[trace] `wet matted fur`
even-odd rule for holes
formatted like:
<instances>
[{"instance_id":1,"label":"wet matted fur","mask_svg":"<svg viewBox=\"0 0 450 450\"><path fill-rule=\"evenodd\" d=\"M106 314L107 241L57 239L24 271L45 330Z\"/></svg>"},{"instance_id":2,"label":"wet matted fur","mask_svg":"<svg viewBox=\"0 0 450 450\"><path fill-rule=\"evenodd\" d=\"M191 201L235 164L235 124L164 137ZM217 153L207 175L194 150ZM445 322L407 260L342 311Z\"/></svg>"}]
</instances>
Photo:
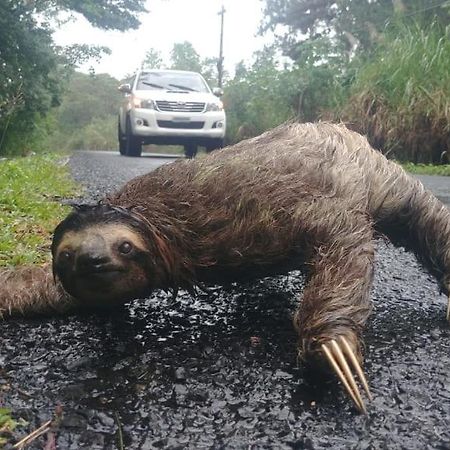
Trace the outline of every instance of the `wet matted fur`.
<instances>
[{"instance_id":1,"label":"wet matted fur","mask_svg":"<svg viewBox=\"0 0 450 450\"><path fill-rule=\"evenodd\" d=\"M178 161L132 180L116 193L108 196L98 205L75 210L56 230L53 246L55 286L43 268L32 277L28 271L0 274L0 306L5 314L84 308L95 304L96 295L102 296L102 304L108 303L108 295L93 282L89 293L76 295L82 291L67 279L65 269L78 277L77 248L60 248L64 236L108 224L123 224L143 242L139 257L119 251L111 257L119 274L132 262L141 271L137 291L119 287L114 302L121 301L159 289L176 291L180 288L192 290L198 283L219 283L246 277L263 276L294 267L302 268L307 272L308 282L294 319L300 340L299 350L303 359L321 356L322 344L344 336L360 360L361 356L361 333L370 311L369 293L372 281L374 253L374 233L379 232L414 251L424 265L439 281L444 291L448 293L450 270L450 212L420 182L407 175L403 169L370 147L366 139L341 125L290 123L202 158ZM60 255L67 259L64 271Z\"/></svg>"}]
</instances>

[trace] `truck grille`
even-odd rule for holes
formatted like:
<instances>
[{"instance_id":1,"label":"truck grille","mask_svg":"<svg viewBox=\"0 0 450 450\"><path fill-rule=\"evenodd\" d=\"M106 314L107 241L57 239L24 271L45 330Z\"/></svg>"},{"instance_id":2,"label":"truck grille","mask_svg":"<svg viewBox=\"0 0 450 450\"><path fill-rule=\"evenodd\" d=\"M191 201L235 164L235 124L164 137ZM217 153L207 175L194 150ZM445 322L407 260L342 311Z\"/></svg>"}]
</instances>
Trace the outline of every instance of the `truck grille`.
<instances>
[{"instance_id":1,"label":"truck grille","mask_svg":"<svg viewBox=\"0 0 450 450\"><path fill-rule=\"evenodd\" d=\"M204 122L197 121L183 122L176 122L172 121L158 120L157 122L158 126L162 128L183 129L202 129L204 125Z\"/></svg>"},{"instance_id":2,"label":"truck grille","mask_svg":"<svg viewBox=\"0 0 450 450\"><path fill-rule=\"evenodd\" d=\"M159 111L168 112L203 112L205 108L205 102L188 102L166 101L156 101L156 106Z\"/></svg>"}]
</instances>

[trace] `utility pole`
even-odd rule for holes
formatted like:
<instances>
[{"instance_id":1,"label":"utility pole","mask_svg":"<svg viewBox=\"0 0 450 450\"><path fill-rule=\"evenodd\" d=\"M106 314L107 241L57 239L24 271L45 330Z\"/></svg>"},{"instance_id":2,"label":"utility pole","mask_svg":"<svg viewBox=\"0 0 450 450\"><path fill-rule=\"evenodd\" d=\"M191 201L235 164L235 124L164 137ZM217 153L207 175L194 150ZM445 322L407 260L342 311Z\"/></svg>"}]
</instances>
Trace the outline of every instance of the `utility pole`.
<instances>
[{"instance_id":1,"label":"utility pole","mask_svg":"<svg viewBox=\"0 0 450 450\"><path fill-rule=\"evenodd\" d=\"M224 5L222 5L221 11L217 14L221 16L221 19L220 43L219 58L217 63L218 73L218 87L222 89L223 81L223 63L224 59L223 54L223 42L224 20L224 15L226 11L225 10Z\"/></svg>"}]
</instances>

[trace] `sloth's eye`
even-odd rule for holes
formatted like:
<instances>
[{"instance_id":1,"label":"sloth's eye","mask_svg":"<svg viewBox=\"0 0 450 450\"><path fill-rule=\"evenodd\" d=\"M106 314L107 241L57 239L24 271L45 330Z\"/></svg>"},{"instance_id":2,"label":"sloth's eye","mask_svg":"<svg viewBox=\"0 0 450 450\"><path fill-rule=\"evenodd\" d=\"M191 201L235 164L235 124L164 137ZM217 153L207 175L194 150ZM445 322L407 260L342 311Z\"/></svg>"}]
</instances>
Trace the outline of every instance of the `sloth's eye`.
<instances>
[{"instance_id":1,"label":"sloth's eye","mask_svg":"<svg viewBox=\"0 0 450 450\"><path fill-rule=\"evenodd\" d=\"M59 257L62 262L65 262L70 261L71 257L72 257L72 253L69 251L66 250L61 252Z\"/></svg>"},{"instance_id":2,"label":"sloth's eye","mask_svg":"<svg viewBox=\"0 0 450 450\"><path fill-rule=\"evenodd\" d=\"M132 248L133 248L131 243L127 241L124 241L118 248L119 252L123 254L127 254L131 252Z\"/></svg>"}]
</instances>

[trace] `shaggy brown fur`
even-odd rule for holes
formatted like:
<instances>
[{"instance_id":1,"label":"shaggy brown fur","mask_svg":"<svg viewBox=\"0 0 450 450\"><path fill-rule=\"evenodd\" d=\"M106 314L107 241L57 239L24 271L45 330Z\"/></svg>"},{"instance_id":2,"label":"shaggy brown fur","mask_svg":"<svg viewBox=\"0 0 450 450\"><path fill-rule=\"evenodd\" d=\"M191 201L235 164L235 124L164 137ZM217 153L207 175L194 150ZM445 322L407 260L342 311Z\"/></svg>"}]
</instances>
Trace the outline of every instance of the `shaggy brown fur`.
<instances>
[{"instance_id":1,"label":"shaggy brown fur","mask_svg":"<svg viewBox=\"0 0 450 450\"><path fill-rule=\"evenodd\" d=\"M266 275L288 265L307 268L308 283L294 320L300 339L301 356L310 357L320 353L320 344L344 335L360 358L360 335L370 311L369 292L372 280L374 252L374 232L378 230L394 241L408 245L448 291L450 272L450 213L441 203L398 166L370 147L365 138L340 125L323 124L288 124L203 158L179 161L132 180L114 195L108 197L98 206L73 212L56 230L53 248L55 274L67 290L76 295L82 306L95 301L95 293L102 294L102 302L108 301L101 289L102 275L97 273L96 284L92 281L90 294L79 294L82 283L89 275L81 276L76 262L77 248L60 244L69 231L74 232L104 223L125 223L145 242L146 252L109 255L122 269L132 262L144 272L147 280L139 279L139 290L142 295L159 288L177 291L179 287L189 289L202 282L222 282L240 277ZM43 280L30 287L25 276L23 284L28 290L26 297L14 277L0 287L0 307L10 315L16 312L33 313L40 309L65 309L74 300L65 296L59 285L53 287L47 275L41 275ZM120 290L124 301L136 294ZM60 261L64 253L67 261Z\"/></svg>"}]
</instances>

